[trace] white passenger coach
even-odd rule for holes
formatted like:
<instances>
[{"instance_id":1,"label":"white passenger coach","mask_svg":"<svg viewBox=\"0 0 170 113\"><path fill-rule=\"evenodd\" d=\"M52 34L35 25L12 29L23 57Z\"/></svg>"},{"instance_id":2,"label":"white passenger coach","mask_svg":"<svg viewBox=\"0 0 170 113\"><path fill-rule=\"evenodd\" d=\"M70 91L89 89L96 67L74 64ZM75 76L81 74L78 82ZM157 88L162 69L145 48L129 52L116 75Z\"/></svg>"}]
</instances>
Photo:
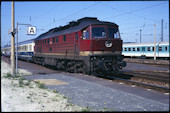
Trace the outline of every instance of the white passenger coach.
<instances>
[{"instance_id":1,"label":"white passenger coach","mask_svg":"<svg viewBox=\"0 0 170 113\"><path fill-rule=\"evenodd\" d=\"M146 43L123 43L122 53L124 56L125 57L137 57L146 58L150 58L154 57L154 42L150 42ZM159 58L164 58L169 59L169 42L157 42L156 45L156 57Z\"/></svg>"}]
</instances>

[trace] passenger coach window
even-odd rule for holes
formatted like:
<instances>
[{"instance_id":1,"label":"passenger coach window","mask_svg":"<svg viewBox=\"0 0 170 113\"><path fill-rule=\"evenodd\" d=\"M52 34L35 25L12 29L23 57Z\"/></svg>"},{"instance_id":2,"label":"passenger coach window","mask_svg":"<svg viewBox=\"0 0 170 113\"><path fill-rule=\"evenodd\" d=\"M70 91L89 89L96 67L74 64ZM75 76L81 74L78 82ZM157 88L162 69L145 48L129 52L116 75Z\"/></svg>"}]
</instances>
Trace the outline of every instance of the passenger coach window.
<instances>
[{"instance_id":1,"label":"passenger coach window","mask_svg":"<svg viewBox=\"0 0 170 113\"><path fill-rule=\"evenodd\" d=\"M162 47L160 47L159 46L158 51L162 51Z\"/></svg>"},{"instance_id":2,"label":"passenger coach window","mask_svg":"<svg viewBox=\"0 0 170 113\"><path fill-rule=\"evenodd\" d=\"M167 45L165 48L165 51L167 51Z\"/></svg>"},{"instance_id":3,"label":"passenger coach window","mask_svg":"<svg viewBox=\"0 0 170 113\"><path fill-rule=\"evenodd\" d=\"M25 46L25 50L28 51L28 46Z\"/></svg>"},{"instance_id":4,"label":"passenger coach window","mask_svg":"<svg viewBox=\"0 0 170 113\"><path fill-rule=\"evenodd\" d=\"M150 47L147 47L147 51L150 51Z\"/></svg>"},{"instance_id":5,"label":"passenger coach window","mask_svg":"<svg viewBox=\"0 0 170 113\"><path fill-rule=\"evenodd\" d=\"M152 51L154 51L154 47L152 47Z\"/></svg>"},{"instance_id":6,"label":"passenger coach window","mask_svg":"<svg viewBox=\"0 0 170 113\"><path fill-rule=\"evenodd\" d=\"M138 46L137 51L140 51L140 48Z\"/></svg>"},{"instance_id":7,"label":"passenger coach window","mask_svg":"<svg viewBox=\"0 0 170 113\"><path fill-rule=\"evenodd\" d=\"M127 48L124 48L124 51L127 51Z\"/></svg>"},{"instance_id":8,"label":"passenger coach window","mask_svg":"<svg viewBox=\"0 0 170 113\"><path fill-rule=\"evenodd\" d=\"M131 48L128 48L128 51L131 51Z\"/></svg>"},{"instance_id":9,"label":"passenger coach window","mask_svg":"<svg viewBox=\"0 0 170 113\"><path fill-rule=\"evenodd\" d=\"M95 38L105 38L106 37L105 28L103 27L93 27L92 30L92 37Z\"/></svg>"},{"instance_id":10,"label":"passenger coach window","mask_svg":"<svg viewBox=\"0 0 170 113\"><path fill-rule=\"evenodd\" d=\"M119 35L118 29L114 28L110 28L108 29L109 31L109 38L120 38Z\"/></svg>"},{"instance_id":11,"label":"passenger coach window","mask_svg":"<svg viewBox=\"0 0 170 113\"><path fill-rule=\"evenodd\" d=\"M30 51L32 51L32 46L30 44Z\"/></svg>"},{"instance_id":12,"label":"passenger coach window","mask_svg":"<svg viewBox=\"0 0 170 113\"><path fill-rule=\"evenodd\" d=\"M142 51L145 51L145 47L142 47Z\"/></svg>"},{"instance_id":13,"label":"passenger coach window","mask_svg":"<svg viewBox=\"0 0 170 113\"><path fill-rule=\"evenodd\" d=\"M135 48L133 48L133 51L135 51Z\"/></svg>"}]
</instances>

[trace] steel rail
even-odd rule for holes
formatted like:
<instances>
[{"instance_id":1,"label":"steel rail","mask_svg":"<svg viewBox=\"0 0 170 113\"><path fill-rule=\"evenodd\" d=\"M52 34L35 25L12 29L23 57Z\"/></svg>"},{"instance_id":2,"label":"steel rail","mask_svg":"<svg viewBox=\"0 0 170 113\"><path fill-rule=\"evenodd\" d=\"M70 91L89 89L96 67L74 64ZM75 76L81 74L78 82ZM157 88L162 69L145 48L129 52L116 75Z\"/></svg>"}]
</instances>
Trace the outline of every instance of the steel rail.
<instances>
[{"instance_id":1,"label":"steel rail","mask_svg":"<svg viewBox=\"0 0 170 113\"><path fill-rule=\"evenodd\" d=\"M170 81L170 77L166 76L167 77L158 75L146 74L142 73L130 72L124 72L124 74L128 74L133 76L147 79L156 81L167 82L169 83Z\"/></svg>"},{"instance_id":2,"label":"steel rail","mask_svg":"<svg viewBox=\"0 0 170 113\"><path fill-rule=\"evenodd\" d=\"M128 82L133 83L140 85L148 86L155 89L155 87L158 91L157 87L158 88L162 90L164 90L169 93L170 92L170 88L158 86L156 85L148 84L140 82L129 80L116 77L111 76L107 76L107 79L109 77L113 79L116 79Z\"/></svg>"}]
</instances>

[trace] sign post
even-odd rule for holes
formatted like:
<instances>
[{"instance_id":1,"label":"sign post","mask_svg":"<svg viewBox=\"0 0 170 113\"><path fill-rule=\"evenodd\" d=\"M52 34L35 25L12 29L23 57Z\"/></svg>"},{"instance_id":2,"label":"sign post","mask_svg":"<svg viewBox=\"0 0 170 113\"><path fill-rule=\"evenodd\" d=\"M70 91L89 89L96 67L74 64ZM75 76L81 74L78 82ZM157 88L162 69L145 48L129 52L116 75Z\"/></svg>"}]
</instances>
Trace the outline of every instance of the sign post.
<instances>
[{"instance_id":1,"label":"sign post","mask_svg":"<svg viewBox=\"0 0 170 113\"><path fill-rule=\"evenodd\" d=\"M17 24L17 28L16 32L17 32L16 45L16 74L18 74L18 30L19 32L18 28L19 30L18 25L18 21Z\"/></svg>"},{"instance_id":2,"label":"sign post","mask_svg":"<svg viewBox=\"0 0 170 113\"><path fill-rule=\"evenodd\" d=\"M32 25L30 24L22 24L17 22L17 25L16 31L17 35L16 42L16 75L18 71L17 72L18 68L18 39L19 27L18 26L21 25L25 25L30 26L28 28L32 28L30 29L29 29L29 33L28 33L28 29L27 30L27 34L31 34L36 34L36 27L32 27L34 28L30 27Z\"/></svg>"}]
</instances>

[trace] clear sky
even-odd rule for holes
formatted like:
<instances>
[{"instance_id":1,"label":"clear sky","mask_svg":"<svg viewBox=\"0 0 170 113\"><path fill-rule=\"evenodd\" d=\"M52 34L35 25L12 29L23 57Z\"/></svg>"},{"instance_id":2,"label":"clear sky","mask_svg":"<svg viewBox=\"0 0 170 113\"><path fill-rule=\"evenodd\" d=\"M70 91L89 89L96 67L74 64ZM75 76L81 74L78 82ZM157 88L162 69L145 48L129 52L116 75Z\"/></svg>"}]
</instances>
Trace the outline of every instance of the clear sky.
<instances>
[{"instance_id":1,"label":"clear sky","mask_svg":"<svg viewBox=\"0 0 170 113\"><path fill-rule=\"evenodd\" d=\"M37 30L37 34L32 36L26 34L26 26L19 25L19 42L35 38L41 34L48 31L50 29L56 27L63 26L74 20L74 21L84 17L97 17L99 20L113 22L119 25L119 29L121 34L121 38L122 38L124 42L140 42L140 29L142 30L141 32L142 38L142 42L154 42L154 30L155 28L153 24L157 24L156 29L156 37L157 41L161 41L161 24L163 19L163 41L169 41L169 1L52 1L48 2L44 1L31 1L27 2L18 1L15 2L15 28L17 22L24 24L31 24L32 26L36 26ZM2 1L1 4L1 46L3 46L10 43L11 39L11 35L8 34L8 31L11 26L11 2Z\"/></svg>"}]
</instances>

